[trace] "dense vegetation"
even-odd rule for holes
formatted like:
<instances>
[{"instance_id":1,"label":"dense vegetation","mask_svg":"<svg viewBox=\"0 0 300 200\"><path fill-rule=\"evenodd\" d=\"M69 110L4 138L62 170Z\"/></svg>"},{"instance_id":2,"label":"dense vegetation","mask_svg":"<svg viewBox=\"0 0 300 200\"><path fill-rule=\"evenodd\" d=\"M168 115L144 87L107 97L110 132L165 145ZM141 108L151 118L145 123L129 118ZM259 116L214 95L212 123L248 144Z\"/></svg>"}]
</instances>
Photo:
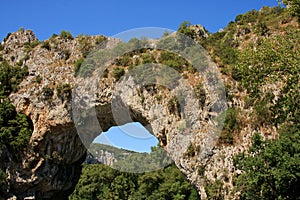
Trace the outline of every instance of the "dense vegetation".
<instances>
[{"instance_id":1,"label":"dense vegetation","mask_svg":"<svg viewBox=\"0 0 300 200\"><path fill-rule=\"evenodd\" d=\"M240 154L235 157L235 166L243 170L245 173L239 176L236 183L238 189L242 191L241 195L241 199L300 199L300 131L299 127L292 125L285 125L280 130L280 136L278 140L272 141L263 141L258 134L253 136L253 145L250 149L252 153L250 155Z\"/></svg>"},{"instance_id":2,"label":"dense vegetation","mask_svg":"<svg viewBox=\"0 0 300 200\"><path fill-rule=\"evenodd\" d=\"M32 130L32 126L29 119L23 114L17 113L14 106L9 102L8 95L12 92L17 90L18 85L22 80L28 73L27 68L22 68L18 66L12 66L4 60L0 64L0 161L1 159L0 168L0 194L6 178L6 173L4 172L6 169L5 163L4 161L8 159L12 161L17 161L21 156L29 141L31 134Z\"/></svg>"},{"instance_id":3,"label":"dense vegetation","mask_svg":"<svg viewBox=\"0 0 300 200\"><path fill-rule=\"evenodd\" d=\"M231 90L244 91L248 94L244 98L245 105L242 109L234 106L227 110L223 129L219 141L219 145L233 145L238 136L240 130L249 125L258 132L253 136L253 145L247 153L240 154L234 158L236 168L242 170L243 174L237 177L236 183L236 191L241 191L241 199L300 199L300 186L299 182L300 162L300 134L299 120L300 96L300 39L300 33L293 17L300 17L300 4L298 0L285 0L287 8L277 7L272 8L264 7L259 11L253 10L237 16L235 21L229 23L227 27L222 31L212 34L207 38L198 40L210 53L213 59L221 69L222 73L232 78L232 81L239 85L228 85L227 92ZM223 183L220 179L206 186L208 197L214 199L222 199L221 191ZM280 135L277 140L263 140L260 132L260 128L276 127ZM179 31L193 37L193 30L189 28L189 23L185 22L180 26ZM251 114L245 124L245 110L250 110ZM228 93L228 101L235 97Z\"/></svg>"},{"instance_id":4,"label":"dense vegetation","mask_svg":"<svg viewBox=\"0 0 300 200\"><path fill-rule=\"evenodd\" d=\"M163 169L157 171L140 174L134 174L122 172L112 169L107 166L99 164L93 165L84 165L83 172L74 192L69 198L70 200L83 199L108 199L106 200L115 199L121 199L128 200L126 199L137 200L144 199L151 200L197 200L197 191L188 182L176 166L172 165Z\"/></svg>"}]
</instances>

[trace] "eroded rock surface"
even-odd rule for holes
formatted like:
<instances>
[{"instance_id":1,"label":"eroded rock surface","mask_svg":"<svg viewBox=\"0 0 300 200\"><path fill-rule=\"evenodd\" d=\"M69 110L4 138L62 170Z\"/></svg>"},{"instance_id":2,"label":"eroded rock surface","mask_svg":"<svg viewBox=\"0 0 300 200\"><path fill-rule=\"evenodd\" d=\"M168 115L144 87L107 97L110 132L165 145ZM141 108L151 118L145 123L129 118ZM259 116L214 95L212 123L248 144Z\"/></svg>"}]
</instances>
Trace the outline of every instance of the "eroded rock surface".
<instances>
[{"instance_id":1,"label":"eroded rock surface","mask_svg":"<svg viewBox=\"0 0 300 200\"><path fill-rule=\"evenodd\" d=\"M225 196L232 196L233 178L238 173L233 165L232 157L238 153L246 151L251 143L251 137L254 132L250 126L241 131L241 142L233 146L216 146L217 138L219 133L211 128L216 127L215 113L210 109L217 104L218 97L211 91L215 89L210 85L210 80L205 80L205 74L198 72L183 72L178 80L178 84L172 89L158 85L138 85L130 78L125 78L117 81L113 75L113 71L116 67L112 62L107 68L107 75L101 78L96 70L92 75L81 80L80 77L75 77L75 62L83 57L84 47L83 41L90 45L96 45L97 37L89 37L86 41L79 37L73 39L54 36L44 42L31 47L27 45L37 41L33 33L27 30L21 30L9 35L2 43L3 49L1 53L5 59L13 65L18 63L23 67L28 66L29 75L20 85L18 92L11 94L10 99L19 111L30 117L34 128L27 151L23 158L21 163L15 163L9 167L7 171L9 178L8 196L15 196L19 198L32 197L38 199L66 199L78 180L82 163L86 155L86 148L99 133L98 128L95 132L93 121L95 116L103 132L112 126L124 124L131 120L140 122L148 128L159 140L161 145L175 162L178 167L197 188L201 194L202 198L206 197L204 188L205 182L220 179L224 182L224 191L228 191ZM199 104L197 97L192 95L200 82L204 84L206 96L204 105ZM78 112L88 125L81 129L74 117L74 111L71 106L84 107L86 112ZM82 95L86 92L86 99L81 98L77 101L72 98L72 90L75 86ZM91 98L88 93L89 89L96 91ZM78 130L84 134L84 140L77 134ZM130 68L125 66L125 72L129 74ZM110 38L108 44L116 42ZM188 152L191 145L194 152ZM239 103L239 98L233 100ZM125 118L130 115L131 119Z\"/></svg>"}]
</instances>

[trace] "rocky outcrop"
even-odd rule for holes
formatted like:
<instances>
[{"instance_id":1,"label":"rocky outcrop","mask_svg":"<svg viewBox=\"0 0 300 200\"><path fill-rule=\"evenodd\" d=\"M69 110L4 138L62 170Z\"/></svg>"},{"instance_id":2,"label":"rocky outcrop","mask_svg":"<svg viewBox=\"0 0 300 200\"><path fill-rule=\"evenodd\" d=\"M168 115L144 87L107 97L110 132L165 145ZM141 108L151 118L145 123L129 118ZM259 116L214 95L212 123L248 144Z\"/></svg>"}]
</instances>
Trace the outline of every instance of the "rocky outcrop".
<instances>
[{"instance_id":1,"label":"rocky outcrop","mask_svg":"<svg viewBox=\"0 0 300 200\"><path fill-rule=\"evenodd\" d=\"M20 85L18 92L11 94L10 99L19 112L26 114L32 121L34 129L26 152L21 163L16 163L8 168L8 195L13 195L21 199L27 197L33 197L37 199L65 199L74 187L80 174L80 167L86 156L86 149L98 134L109 129L112 125L120 125L133 121L138 121L142 124L158 138L161 145L188 179L198 188L203 198L205 198L205 182L223 178L224 186L224 191L229 190L225 197L232 195L233 178L237 172L233 165L232 157L237 153L245 151L249 147L253 131L251 127L245 128L242 132L241 142L235 146L215 146L220 132L214 129L222 125L222 113L225 109L224 100L218 95L223 93L218 84L217 70L213 63L205 63L212 68L202 71L185 71L180 74L175 71L171 71L159 65L145 65L131 69L128 65L123 70L132 76L125 76L118 81L114 75L114 70L118 67L112 62L105 64L105 72L100 68L84 78L79 76L75 77L74 68L74 62L83 57L83 41L94 46L97 42L97 37L89 37L88 41L81 38L66 38L59 36L54 36L39 44L32 31L22 30L10 35L0 44L4 47L0 54L13 65L28 66L29 75ZM131 77L151 77L156 74L160 76L166 74L164 81L145 79L138 83ZM203 85L205 94L204 102L200 103L198 97L193 94L199 85ZM117 41L109 39L101 47L113 48ZM194 26L195 30L201 33L204 38L208 35L202 27ZM87 59L81 69L87 70L91 60ZM149 49L148 54L159 55L159 52ZM168 78L172 78L172 83L168 82ZM200 169L204 169L205 173L201 173ZM152 71L145 70L145 66ZM98 59L93 64L97 65Z\"/></svg>"}]
</instances>

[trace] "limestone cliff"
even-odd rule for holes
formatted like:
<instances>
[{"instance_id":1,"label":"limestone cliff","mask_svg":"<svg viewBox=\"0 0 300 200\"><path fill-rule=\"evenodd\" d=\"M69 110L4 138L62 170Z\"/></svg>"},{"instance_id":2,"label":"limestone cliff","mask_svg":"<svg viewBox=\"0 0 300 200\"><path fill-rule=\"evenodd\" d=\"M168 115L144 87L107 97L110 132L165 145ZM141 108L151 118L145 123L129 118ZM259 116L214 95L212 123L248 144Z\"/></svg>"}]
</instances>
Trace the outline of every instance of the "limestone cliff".
<instances>
[{"instance_id":1,"label":"limestone cliff","mask_svg":"<svg viewBox=\"0 0 300 200\"><path fill-rule=\"evenodd\" d=\"M223 74L215 79L220 79L227 85L234 86L226 93L233 96L231 100L219 101L220 97L214 93L216 86L212 71L199 71L189 70L187 64L183 70L176 74L176 84L167 87L151 82L147 84L138 84L125 74L139 77L150 76L131 69L134 62L145 60L146 56L153 55L153 61L157 64L161 55L161 51L154 48L157 44L152 41L149 49L145 48L136 55L131 55L130 61L132 65L126 63L123 67L125 78L118 79L115 72L119 65L116 61L106 64L105 72L92 71L85 77L75 76L75 72L79 66L78 60L86 56L91 49L104 40L104 36L79 36L75 38L62 35L54 35L46 41L39 42L32 31L26 30L20 30L7 36L1 44L0 55L11 64L28 67L29 75L20 83L18 91L10 95L10 99L16 107L17 111L25 114L31 119L33 126L33 132L22 162L7 164L8 184L5 198L14 197L20 199L30 198L41 199L65 199L75 186L80 174L81 165L86 157L86 148L101 131L105 131L114 125L119 125L132 121L139 121L158 138L161 145L175 162L178 167L197 188L202 198L206 198L205 185L219 179L223 184L222 190L225 198L237 198L233 192L233 183L237 174L242 173L233 166L233 156L241 152L246 152L251 144L251 136L257 131L266 137L275 138L278 134L274 127L265 127L257 130L251 126L251 108L244 109L244 103L245 91L237 91L238 84L228 76ZM222 113L227 106L243 109L243 113L239 117L245 125L240 132L235 145L217 145L219 133L213 129L218 126L218 117L222 120ZM209 37L204 28L195 25L193 29L203 36L199 40ZM113 47L116 40L109 38L98 48ZM212 69L218 72L219 68L212 64ZM89 63L83 63L82 67L87 67ZM172 75L173 71L167 71L167 75ZM98 124L93 123L96 117ZM102 128L94 130L95 126ZM86 123L83 128L79 125ZM219 92L224 95L224 90ZM80 98L76 96L80 92Z\"/></svg>"}]
</instances>

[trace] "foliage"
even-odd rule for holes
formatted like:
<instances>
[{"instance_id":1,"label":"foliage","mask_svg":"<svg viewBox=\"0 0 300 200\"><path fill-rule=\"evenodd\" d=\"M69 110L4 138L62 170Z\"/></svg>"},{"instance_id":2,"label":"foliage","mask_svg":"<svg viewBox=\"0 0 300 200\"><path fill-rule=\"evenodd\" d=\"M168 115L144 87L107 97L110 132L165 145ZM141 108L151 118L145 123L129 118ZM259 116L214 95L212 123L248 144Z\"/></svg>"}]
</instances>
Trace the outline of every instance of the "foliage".
<instances>
[{"instance_id":1,"label":"foliage","mask_svg":"<svg viewBox=\"0 0 300 200\"><path fill-rule=\"evenodd\" d=\"M243 51L240 56L240 63L237 65L236 70L241 84L247 91L252 101L256 103L255 109L260 119L258 120L263 122L277 124L282 123L286 120L295 122L299 122L299 99L299 89L300 57L296 55L300 55L300 44L299 40L300 34L299 30L289 30L282 36L276 36L272 38L262 40L262 42L253 48L250 47ZM273 98L267 100L267 103L264 99L265 95L262 89L265 85L283 81L286 80L286 84L283 84L279 98L279 100L273 104L269 105Z\"/></svg>"},{"instance_id":2,"label":"foliage","mask_svg":"<svg viewBox=\"0 0 300 200\"><path fill-rule=\"evenodd\" d=\"M5 189L3 187L3 183L6 179L7 178L7 174L2 170L0 168L0 193L1 195L1 190Z\"/></svg>"},{"instance_id":3,"label":"foliage","mask_svg":"<svg viewBox=\"0 0 300 200\"><path fill-rule=\"evenodd\" d=\"M218 144L226 144L230 145L234 144L234 133L238 132L239 128L239 123L237 118L238 116L238 110L234 108L228 108L226 111L226 112L223 129L221 132L221 134L218 142L220 143Z\"/></svg>"},{"instance_id":4,"label":"foliage","mask_svg":"<svg viewBox=\"0 0 300 200\"><path fill-rule=\"evenodd\" d=\"M0 105L0 148L4 145L9 149L12 154L16 153L15 156L18 156L24 149L27 145L29 141L32 132L28 118L23 114L17 113L14 106L13 105L9 103L9 101L4 99Z\"/></svg>"},{"instance_id":5,"label":"foliage","mask_svg":"<svg viewBox=\"0 0 300 200\"><path fill-rule=\"evenodd\" d=\"M67 99L71 99L70 98L72 94L72 88L70 84L64 83L66 84L61 84L57 86L56 90L57 92L57 96L63 100Z\"/></svg>"},{"instance_id":6,"label":"foliage","mask_svg":"<svg viewBox=\"0 0 300 200\"><path fill-rule=\"evenodd\" d=\"M28 75L28 69L25 67L22 68L18 66L12 66L5 61L4 60L1 64L0 62L0 97L3 96L9 95L12 92L16 91L20 82L21 82L26 75Z\"/></svg>"},{"instance_id":7,"label":"foliage","mask_svg":"<svg viewBox=\"0 0 300 200\"><path fill-rule=\"evenodd\" d=\"M252 23L256 22L257 18L258 18L259 12L255 10L252 10L248 12L247 13L238 15L235 19L235 23L236 22L240 24L245 24Z\"/></svg>"},{"instance_id":8,"label":"foliage","mask_svg":"<svg viewBox=\"0 0 300 200\"><path fill-rule=\"evenodd\" d=\"M205 105L206 97L206 93L202 83L198 83L200 84L197 84L194 90L194 92L196 96L199 101L199 105L202 109Z\"/></svg>"},{"instance_id":9,"label":"foliage","mask_svg":"<svg viewBox=\"0 0 300 200\"><path fill-rule=\"evenodd\" d=\"M185 151L185 156L190 157L191 157L195 156L196 152L194 151L196 151L193 143L190 143L188 147L186 153Z\"/></svg>"},{"instance_id":10,"label":"foliage","mask_svg":"<svg viewBox=\"0 0 300 200\"><path fill-rule=\"evenodd\" d=\"M297 17L298 17L298 21L300 21L300 4L299 0L283 0L284 3L290 7L288 9L291 14Z\"/></svg>"},{"instance_id":11,"label":"foliage","mask_svg":"<svg viewBox=\"0 0 300 200\"><path fill-rule=\"evenodd\" d=\"M223 184L224 183L220 180L216 180L215 182L211 183L205 183L204 187L207 194L207 198L213 200L223 200L224 198L224 196L222 192Z\"/></svg>"},{"instance_id":12,"label":"foliage","mask_svg":"<svg viewBox=\"0 0 300 200\"><path fill-rule=\"evenodd\" d=\"M79 48L84 58L87 57L87 56L92 49L93 47L93 45L90 37L82 35L79 35L78 38Z\"/></svg>"},{"instance_id":13,"label":"foliage","mask_svg":"<svg viewBox=\"0 0 300 200\"><path fill-rule=\"evenodd\" d=\"M25 51L27 52L33 49L39 44L41 43L37 40L34 41L30 42L26 42L24 45Z\"/></svg>"},{"instance_id":14,"label":"foliage","mask_svg":"<svg viewBox=\"0 0 300 200\"><path fill-rule=\"evenodd\" d=\"M74 68L75 74L76 76L79 72L82 64L84 60L85 59L81 58L80 59L76 61L74 65L75 65L75 70Z\"/></svg>"},{"instance_id":15,"label":"foliage","mask_svg":"<svg viewBox=\"0 0 300 200\"><path fill-rule=\"evenodd\" d=\"M7 174L0 169L0 183L2 183L7 177ZM1 188L1 184L0 185L0 190Z\"/></svg>"},{"instance_id":16,"label":"foliage","mask_svg":"<svg viewBox=\"0 0 300 200\"><path fill-rule=\"evenodd\" d=\"M51 47L49 41L43 41L41 45L41 48L44 48L48 50L49 52L51 49Z\"/></svg>"},{"instance_id":17,"label":"foliage","mask_svg":"<svg viewBox=\"0 0 300 200\"><path fill-rule=\"evenodd\" d=\"M113 72L113 76L116 80L117 82L125 73L124 67L117 67L115 68L114 68Z\"/></svg>"},{"instance_id":18,"label":"foliage","mask_svg":"<svg viewBox=\"0 0 300 200\"><path fill-rule=\"evenodd\" d=\"M151 150L150 154L146 153L133 153L128 156L123 160L117 161L119 162L114 163L114 167L115 169L119 169L122 171L134 172L139 173L147 171L153 171L170 164L172 162L163 148L159 147L152 147Z\"/></svg>"},{"instance_id":19,"label":"foliage","mask_svg":"<svg viewBox=\"0 0 300 200\"><path fill-rule=\"evenodd\" d=\"M65 39L70 39L70 40L74 39L72 35L69 31L62 30L60 34L60 38L61 37Z\"/></svg>"},{"instance_id":20,"label":"foliage","mask_svg":"<svg viewBox=\"0 0 300 200\"><path fill-rule=\"evenodd\" d=\"M106 40L108 39L104 36L102 35L100 35L96 37L95 40L95 44L98 45L105 41Z\"/></svg>"},{"instance_id":21,"label":"foliage","mask_svg":"<svg viewBox=\"0 0 300 200\"><path fill-rule=\"evenodd\" d=\"M39 74L38 76L37 74L36 79L35 81L40 84L42 82L42 78Z\"/></svg>"},{"instance_id":22,"label":"foliage","mask_svg":"<svg viewBox=\"0 0 300 200\"><path fill-rule=\"evenodd\" d=\"M42 88L42 94L43 94L45 98L49 98L53 96L54 92L53 89L48 86L46 86Z\"/></svg>"},{"instance_id":23,"label":"foliage","mask_svg":"<svg viewBox=\"0 0 300 200\"><path fill-rule=\"evenodd\" d=\"M129 66L131 63L131 57L129 55L125 55L121 57L117 59L116 58L115 64L118 66Z\"/></svg>"},{"instance_id":24,"label":"foliage","mask_svg":"<svg viewBox=\"0 0 300 200\"><path fill-rule=\"evenodd\" d=\"M69 198L70 200L83 199L108 199L106 200L115 199L123 199L125 200L130 199L134 200L145 199L149 200L164 199L172 199L182 200L186 199L193 200L197 200L197 192L185 179L179 170L173 165L157 171L140 174L134 174L122 172L112 169L110 167L103 165L85 165L83 168L83 172L74 192Z\"/></svg>"},{"instance_id":25,"label":"foliage","mask_svg":"<svg viewBox=\"0 0 300 200\"><path fill-rule=\"evenodd\" d=\"M195 32L191 29L190 28L191 24L192 25L191 23L187 21L183 21L180 25L178 29L178 32L183 34L194 39L195 37Z\"/></svg>"},{"instance_id":26,"label":"foliage","mask_svg":"<svg viewBox=\"0 0 300 200\"><path fill-rule=\"evenodd\" d=\"M168 111L172 114L176 114L176 115L180 116L180 111L181 113L180 106L178 99L174 96L175 97L170 98L167 104Z\"/></svg>"},{"instance_id":27,"label":"foliage","mask_svg":"<svg viewBox=\"0 0 300 200\"><path fill-rule=\"evenodd\" d=\"M160 56L159 59L159 63L163 64L176 70L180 72L182 72L184 70L184 66L188 66L190 65L185 59L180 56L168 51L163 51Z\"/></svg>"},{"instance_id":28,"label":"foliage","mask_svg":"<svg viewBox=\"0 0 300 200\"><path fill-rule=\"evenodd\" d=\"M282 127L280 136L278 140L270 141L266 141L264 145L261 145L261 140L257 136L253 138L253 143L252 150L256 150L254 157L253 154L236 157L235 163L237 167L246 172L239 176L237 182L238 189L242 191L241 195L241 199L299 199L300 195L300 145L299 147L300 139L300 131L299 126L290 124Z\"/></svg>"},{"instance_id":29,"label":"foliage","mask_svg":"<svg viewBox=\"0 0 300 200\"><path fill-rule=\"evenodd\" d=\"M143 61L142 60L142 64L151 63L155 63L156 61L153 55L154 54L148 53L143 53L141 57Z\"/></svg>"}]
</instances>

